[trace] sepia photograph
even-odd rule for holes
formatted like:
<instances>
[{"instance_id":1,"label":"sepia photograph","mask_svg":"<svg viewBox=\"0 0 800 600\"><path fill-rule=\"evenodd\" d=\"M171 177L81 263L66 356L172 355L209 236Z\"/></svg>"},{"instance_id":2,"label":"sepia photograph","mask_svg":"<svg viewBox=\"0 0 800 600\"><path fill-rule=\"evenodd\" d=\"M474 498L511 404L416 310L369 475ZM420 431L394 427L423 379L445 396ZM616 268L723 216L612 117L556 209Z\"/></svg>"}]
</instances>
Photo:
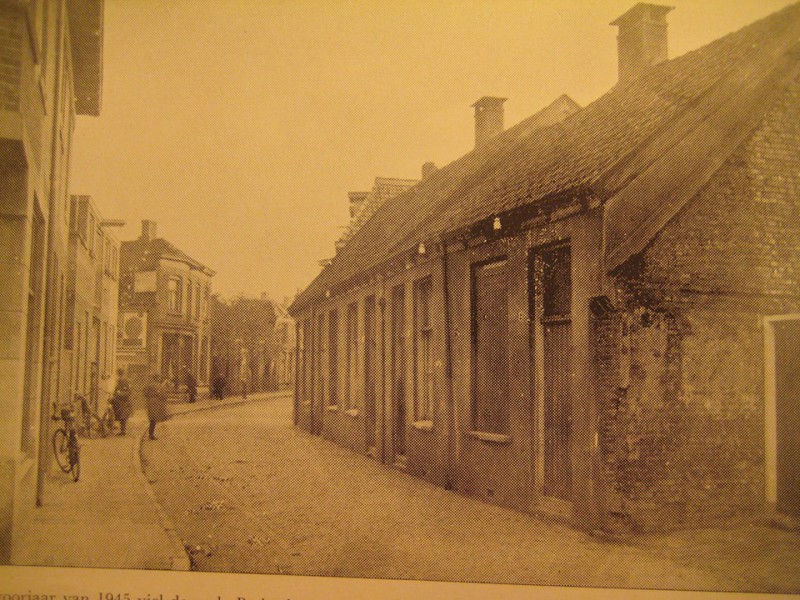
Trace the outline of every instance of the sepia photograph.
<instances>
[{"instance_id":1,"label":"sepia photograph","mask_svg":"<svg viewBox=\"0 0 800 600\"><path fill-rule=\"evenodd\" d=\"M0 600L291 600L353 598L691 597L800 594L800 3L783 0L672 0L667 4L618 0L0 0Z\"/></svg>"}]
</instances>

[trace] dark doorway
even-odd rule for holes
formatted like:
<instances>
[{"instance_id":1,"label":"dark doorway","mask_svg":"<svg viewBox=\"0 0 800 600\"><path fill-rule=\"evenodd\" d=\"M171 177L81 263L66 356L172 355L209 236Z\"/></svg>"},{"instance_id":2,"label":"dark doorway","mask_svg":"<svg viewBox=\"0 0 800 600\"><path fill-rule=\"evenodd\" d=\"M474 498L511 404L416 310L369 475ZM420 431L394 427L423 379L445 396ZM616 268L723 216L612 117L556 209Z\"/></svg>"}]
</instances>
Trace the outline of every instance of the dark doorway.
<instances>
[{"instance_id":1,"label":"dark doorway","mask_svg":"<svg viewBox=\"0 0 800 600\"><path fill-rule=\"evenodd\" d=\"M314 357L316 364L313 370L316 376L312 399L311 412L311 434L320 435L322 427L322 416L324 408L325 388L325 379L323 371L325 350L324 345L324 315L320 313L317 317L316 329L314 337L315 350Z\"/></svg>"},{"instance_id":2,"label":"dark doorway","mask_svg":"<svg viewBox=\"0 0 800 600\"><path fill-rule=\"evenodd\" d=\"M570 249L568 245L557 245L531 254L529 267L531 339L534 347L532 365L535 375L532 379L534 387L534 397L538 398L539 428L541 438L539 446L541 454L537 459L542 495L569 501L572 495L572 467L571 460L573 411L570 386L571 372L571 270Z\"/></svg>"},{"instance_id":3,"label":"dark doorway","mask_svg":"<svg viewBox=\"0 0 800 600\"><path fill-rule=\"evenodd\" d=\"M403 285L394 288L392 295L391 318L391 342L392 346L391 359L392 405L392 448L395 461L404 457L406 450L406 408L405 385L406 374L405 339L405 290Z\"/></svg>"},{"instance_id":4,"label":"dark doorway","mask_svg":"<svg viewBox=\"0 0 800 600\"><path fill-rule=\"evenodd\" d=\"M374 295L365 299L364 312L364 381L365 415L365 441L367 450L374 455L376 443L376 376L375 372L376 362L376 303Z\"/></svg>"},{"instance_id":5,"label":"dark doorway","mask_svg":"<svg viewBox=\"0 0 800 600\"><path fill-rule=\"evenodd\" d=\"M800 517L800 320L775 321L775 392L776 396L777 496L776 509L782 513Z\"/></svg>"}]
</instances>

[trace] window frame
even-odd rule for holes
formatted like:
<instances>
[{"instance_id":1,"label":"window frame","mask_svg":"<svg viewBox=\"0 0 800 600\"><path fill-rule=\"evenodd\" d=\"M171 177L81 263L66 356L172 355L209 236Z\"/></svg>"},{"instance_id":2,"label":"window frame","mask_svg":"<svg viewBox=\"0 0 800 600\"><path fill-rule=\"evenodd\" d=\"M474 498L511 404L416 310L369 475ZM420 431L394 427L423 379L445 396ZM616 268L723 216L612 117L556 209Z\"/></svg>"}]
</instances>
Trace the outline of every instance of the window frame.
<instances>
[{"instance_id":1,"label":"window frame","mask_svg":"<svg viewBox=\"0 0 800 600\"><path fill-rule=\"evenodd\" d=\"M182 314L182 286L183 288L182 278L174 275L169 275L167 282L167 311L174 314ZM174 283L174 289L171 287Z\"/></svg>"}]
</instances>

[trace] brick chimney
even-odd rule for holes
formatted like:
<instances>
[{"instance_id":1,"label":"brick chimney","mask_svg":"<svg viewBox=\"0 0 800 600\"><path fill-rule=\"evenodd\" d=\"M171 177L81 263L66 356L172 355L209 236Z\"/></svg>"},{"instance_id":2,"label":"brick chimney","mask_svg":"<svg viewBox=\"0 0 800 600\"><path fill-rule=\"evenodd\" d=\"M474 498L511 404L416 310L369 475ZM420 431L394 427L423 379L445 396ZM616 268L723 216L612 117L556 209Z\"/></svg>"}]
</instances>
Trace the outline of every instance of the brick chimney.
<instances>
[{"instance_id":1,"label":"brick chimney","mask_svg":"<svg viewBox=\"0 0 800 600\"><path fill-rule=\"evenodd\" d=\"M503 103L508 99L496 97L484 96L477 101L472 105L475 109L475 148L482 146L488 140L495 135L503 131L504 127L503 120L504 114Z\"/></svg>"},{"instance_id":2,"label":"brick chimney","mask_svg":"<svg viewBox=\"0 0 800 600\"><path fill-rule=\"evenodd\" d=\"M142 220L142 227L141 238L147 241L151 241L157 237L157 222L150 220Z\"/></svg>"},{"instance_id":3,"label":"brick chimney","mask_svg":"<svg viewBox=\"0 0 800 600\"><path fill-rule=\"evenodd\" d=\"M668 57L667 42L667 28L666 15L675 7L645 3L638 3L625 13L609 24L618 27L618 61L619 81L628 81L638 77L649 68L661 62L666 61Z\"/></svg>"},{"instance_id":4,"label":"brick chimney","mask_svg":"<svg viewBox=\"0 0 800 600\"><path fill-rule=\"evenodd\" d=\"M430 162L425 162L422 166L421 173L422 179L425 179L435 172L437 169L435 163L428 161Z\"/></svg>"}]
</instances>

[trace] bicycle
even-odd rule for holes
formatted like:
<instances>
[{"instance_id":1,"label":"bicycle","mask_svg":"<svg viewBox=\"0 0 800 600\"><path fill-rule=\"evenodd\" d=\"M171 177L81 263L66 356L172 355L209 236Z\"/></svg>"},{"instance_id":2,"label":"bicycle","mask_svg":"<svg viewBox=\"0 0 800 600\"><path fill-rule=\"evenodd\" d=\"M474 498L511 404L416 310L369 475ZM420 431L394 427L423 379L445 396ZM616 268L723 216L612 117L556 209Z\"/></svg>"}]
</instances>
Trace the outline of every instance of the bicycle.
<instances>
[{"instance_id":1,"label":"bicycle","mask_svg":"<svg viewBox=\"0 0 800 600\"><path fill-rule=\"evenodd\" d=\"M80 448L77 437L77 432L75 426L75 418L71 407L65 407L60 410L60 417L57 413L52 415L53 420L63 422L63 426L55 430L52 437L52 445L56 460L61 470L65 473L71 473L72 477L75 482L79 481L80 471ZM56 409L55 404L52 408Z\"/></svg>"},{"instance_id":2,"label":"bicycle","mask_svg":"<svg viewBox=\"0 0 800 600\"><path fill-rule=\"evenodd\" d=\"M112 405L109 403L107 408L103 415L99 416L95 410L91 407L89 402L85 396L76 393L76 400L80 401L81 412L80 429L80 434L84 437L90 438L101 437L106 437L112 434L114 430L115 417Z\"/></svg>"},{"instance_id":3,"label":"bicycle","mask_svg":"<svg viewBox=\"0 0 800 600\"><path fill-rule=\"evenodd\" d=\"M102 417L100 417L101 427L101 435L105 437L113 434L115 430L116 416L112 402L109 402L105 411Z\"/></svg>"}]
</instances>

